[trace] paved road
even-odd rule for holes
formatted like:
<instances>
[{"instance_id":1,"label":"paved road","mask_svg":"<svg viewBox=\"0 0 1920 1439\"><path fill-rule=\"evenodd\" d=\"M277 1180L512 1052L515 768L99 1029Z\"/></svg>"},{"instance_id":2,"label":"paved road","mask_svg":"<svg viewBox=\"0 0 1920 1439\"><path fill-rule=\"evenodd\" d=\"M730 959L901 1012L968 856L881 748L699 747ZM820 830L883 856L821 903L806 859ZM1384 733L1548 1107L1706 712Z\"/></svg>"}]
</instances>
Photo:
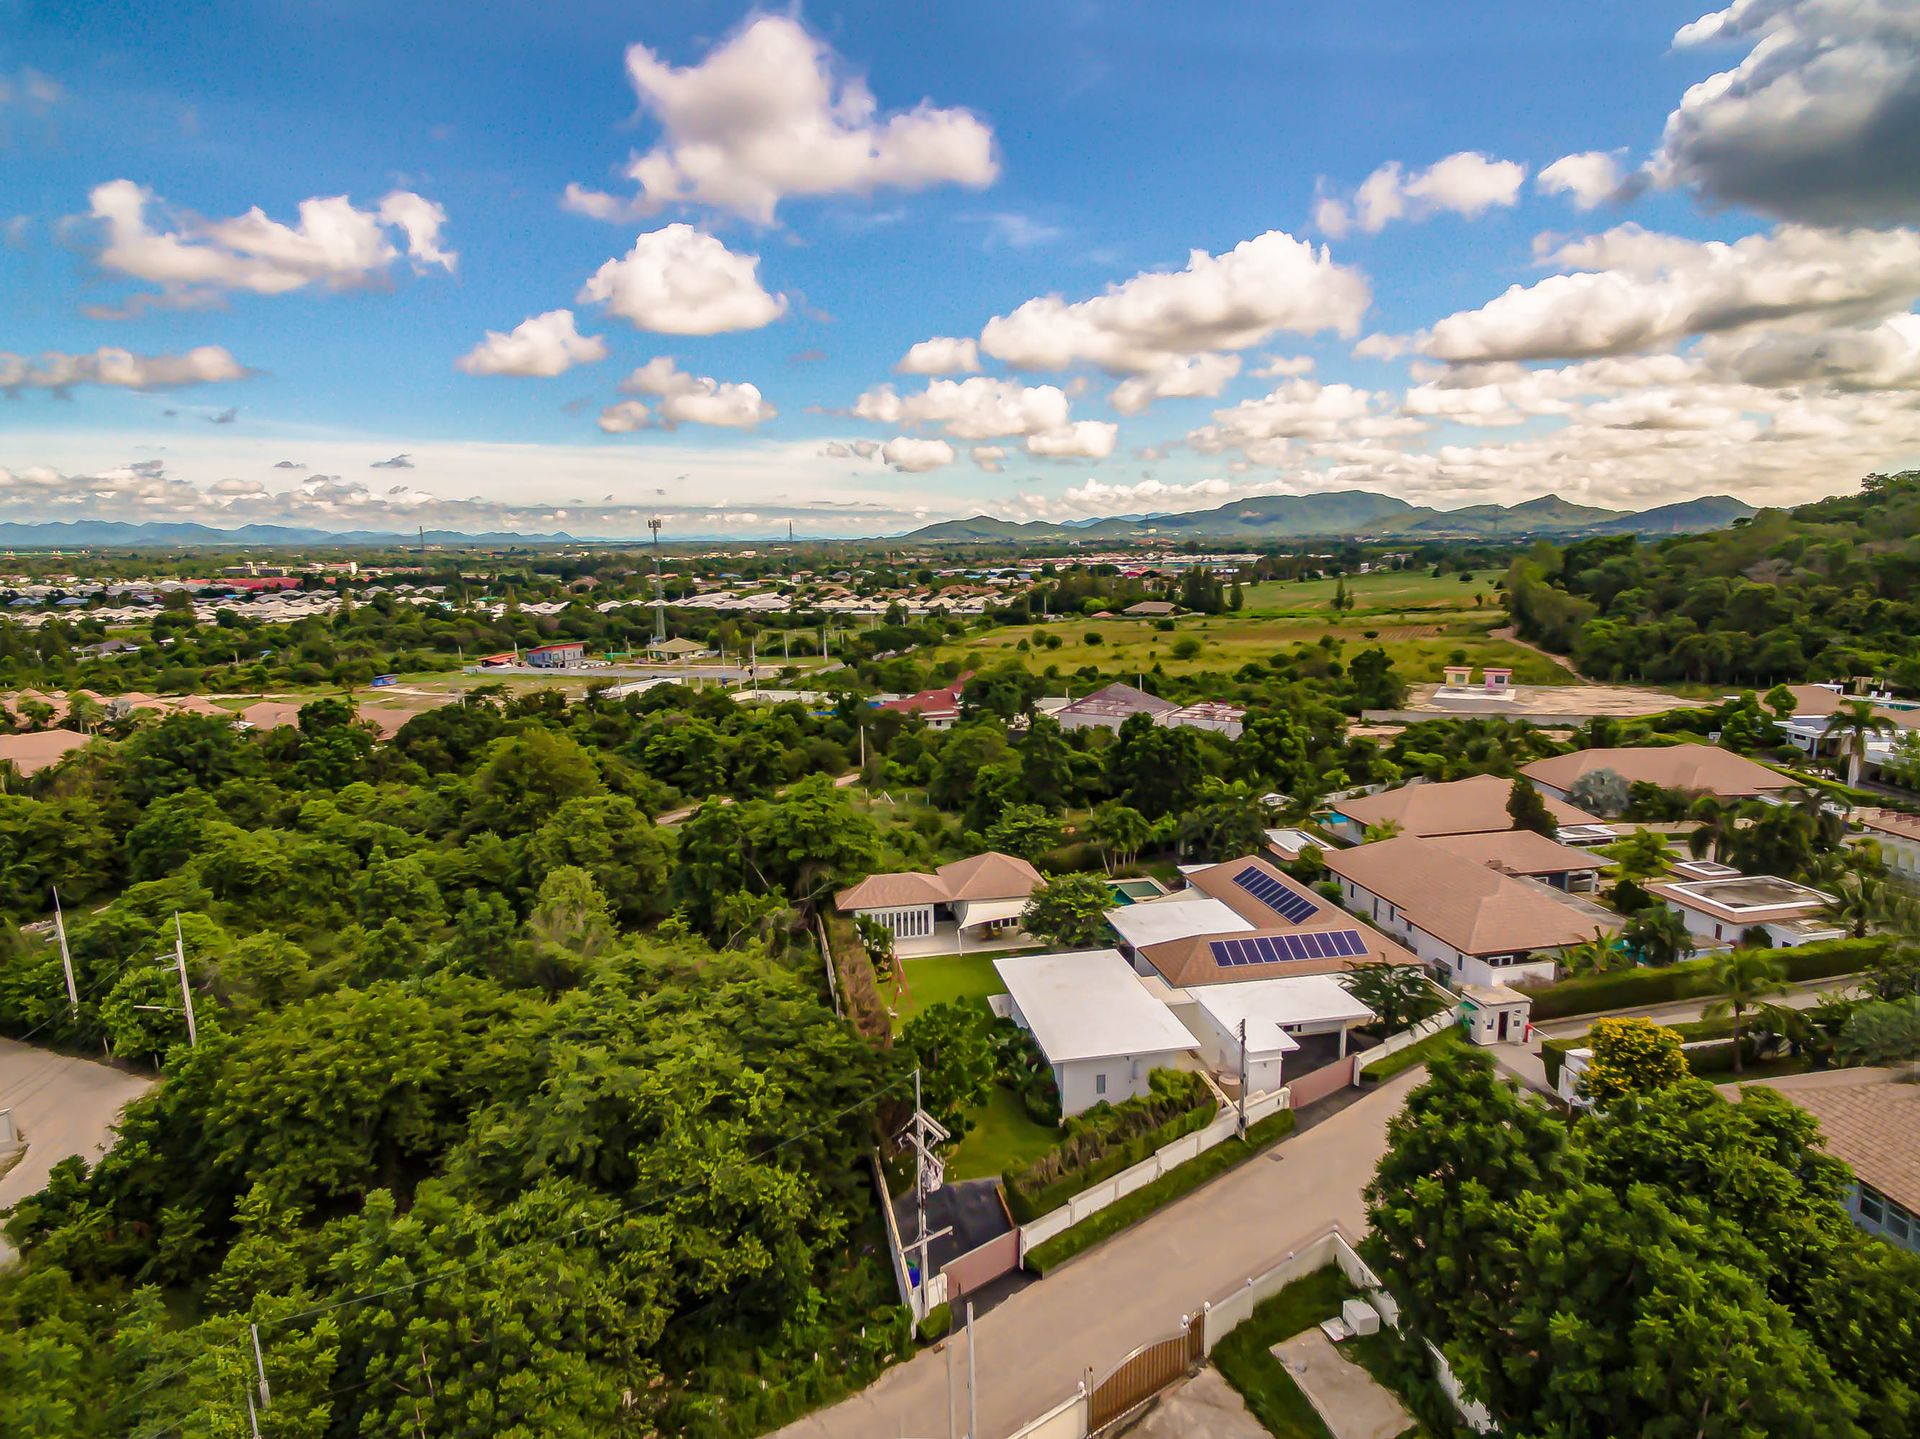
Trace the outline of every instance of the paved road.
<instances>
[{"instance_id":1,"label":"paved road","mask_svg":"<svg viewBox=\"0 0 1920 1439\"><path fill-rule=\"evenodd\" d=\"M83 1155L90 1161L105 1153L113 1141L113 1127L125 1106L152 1086L153 1080L90 1061L72 1058L7 1039L0 1039L0 1109L9 1109L27 1147L19 1162L0 1178L0 1212L43 1188L54 1164L72 1155ZM0 1264L10 1260L10 1250L0 1241Z\"/></svg>"},{"instance_id":2,"label":"paved road","mask_svg":"<svg viewBox=\"0 0 1920 1439\"><path fill-rule=\"evenodd\" d=\"M1386 1123L1425 1072L1416 1066L1345 1109L1012 1296L976 1321L980 1434L997 1439L1068 1396L1090 1367L1101 1376L1136 1346L1171 1333L1185 1315L1271 1265L1336 1222L1355 1235L1365 1230L1361 1192L1385 1148ZM928 1349L847 1401L779 1430L779 1439L896 1439L946 1435L947 1398L946 1355ZM964 1384L964 1349L954 1365Z\"/></svg>"}]
</instances>

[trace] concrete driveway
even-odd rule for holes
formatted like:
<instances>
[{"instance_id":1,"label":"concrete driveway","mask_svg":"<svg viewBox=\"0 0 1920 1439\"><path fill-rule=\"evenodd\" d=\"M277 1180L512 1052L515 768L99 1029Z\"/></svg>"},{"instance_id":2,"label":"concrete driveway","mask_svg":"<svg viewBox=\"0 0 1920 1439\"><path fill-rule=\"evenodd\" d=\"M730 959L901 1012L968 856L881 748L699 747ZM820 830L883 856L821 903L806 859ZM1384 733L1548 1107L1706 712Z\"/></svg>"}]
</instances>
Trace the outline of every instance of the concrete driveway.
<instances>
[{"instance_id":1,"label":"concrete driveway","mask_svg":"<svg viewBox=\"0 0 1920 1439\"><path fill-rule=\"evenodd\" d=\"M155 1081L99 1063L65 1056L7 1039L0 1039L0 1109L9 1109L27 1147L19 1162L0 1178L0 1212L44 1188L52 1167L61 1160L77 1154L92 1162L112 1147L115 1124L125 1106L150 1088ZM0 1241L0 1264L12 1258L9 1249Z\"/></svg>"},{"instance_id":2,"label":"concrete driveway","mask_svg":"<svg viewBox=\"0 0 1920 1439\"><path fill-rule=\"evenodd\" d=\"M1071 1394L1089 1370L1101 1377L1135 1347L1175 1331L1184 1316L1266 1268L1337 1222L1353 1235L1366 1228L1362 1191L1385 1148L1386 1123L1426 1072L1418 1065L1329 1118L1121 1234L976 1318L980 1439L998 1439ZM929 1350L887 1372L864 1392L778 1431L784 1439L927 1439L946 1434L947 1380L945 1354ZM964 1386L964 1349L954 1367Z\"/></svg>"}]
</instances>

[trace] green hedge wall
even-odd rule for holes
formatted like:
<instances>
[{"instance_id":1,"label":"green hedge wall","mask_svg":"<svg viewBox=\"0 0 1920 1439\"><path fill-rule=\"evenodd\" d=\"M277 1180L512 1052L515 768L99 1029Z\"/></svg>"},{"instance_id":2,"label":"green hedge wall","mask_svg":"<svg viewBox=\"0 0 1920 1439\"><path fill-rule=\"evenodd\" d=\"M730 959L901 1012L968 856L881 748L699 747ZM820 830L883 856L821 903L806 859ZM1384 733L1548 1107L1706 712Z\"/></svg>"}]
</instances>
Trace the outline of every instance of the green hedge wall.
<instances>
[{"instance_id":1,"label":"green hedge wall","mask_svg":"<svg viewBox=\"0 0 1920 1439\"><path fill-rule=\"evenodd\" d=\"M1664 968L1643 967L1601 975L1572 978L1531 991L1533 1023L1630 1007L1653 1006L1711 994L1710 960L1700 959ZM1777 951L1791 983L1860 972L1885 953L1890 941L1882 935L1859 939L1842 939Z\"/></svg>"},{"instance_id":2,"label":"green hedge wall","mask_svg":"<svg viewBox=\"0 0 1920 1439\"><path fill-rule=\"evenodd\" d=\"M1006 1170L1002 1176L1003 1192L1015 1223L1024 1224L1064 1204L1075 1195L1140 1162L1164 1146L1208 1125L1219 1111L1203 1080L1198 1086L1200 1102L1152 1127L1129 1133L1143 1116L1151 1113L1152 1097L1131 1099L1101 1114L1102 1105L1070 1120L1068 1139L1032 1163ZM1092 1153L1085 1162L1057 1174L1061 1153L1077 1145ZM1193 1075L1179 1074L1180 1079L1198 1079Z\"/></svg>"}]
</instances>

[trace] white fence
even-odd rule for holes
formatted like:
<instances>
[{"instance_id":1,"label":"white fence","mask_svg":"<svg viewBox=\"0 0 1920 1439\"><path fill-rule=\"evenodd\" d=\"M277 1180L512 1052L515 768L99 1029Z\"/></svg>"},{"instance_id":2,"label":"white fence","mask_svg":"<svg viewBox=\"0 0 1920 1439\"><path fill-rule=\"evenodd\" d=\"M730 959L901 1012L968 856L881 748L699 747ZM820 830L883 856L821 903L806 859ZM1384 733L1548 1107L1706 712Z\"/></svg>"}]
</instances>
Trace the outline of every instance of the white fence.
<instances>
[{"instance_id":1,"label":"white fence","mask_svg":"<svg viewBox=\"0 0 1920 1439\"><path fill-rule=\"evenodd\" d=\"M1394 1331L1401 1329L1398 1306L1376 1276L1354 1250L1337 1225L1322 1233L1228 1294L1203 1305L1200 1316L1204 1352L1210 1354L1221 1339L1253 1314L1256 1307L1302 1277L1336 1264ZM1083 1384L1075 1394L1015 1431L1008 1439L1088 1439L1086 1390ZM1438 1381L1467 1425L1483 1434L1494 1428L1486 1408L1462 1395L1458 1382L1438 1350L1427 1344Z\"/></svg>"},{"instance_id":2,"label":"white fence","mask_svg":"<svg viewBox=\"0 0 1920 1439\"><path fill-rule=\"evenodd\" d=\"M1020 1256L1023 1263L1031 1248L1061 1233L1127 1195L1156 1180L1171 1169L1238 1135L1238 1109L1225 1109L1204 1128L1177 1139L1139 1163L1072 1197L1066 1204L1020 1227ZM1248 1099L1246 1119L1250 1125L1290 1106L1290 1092L1285 1088Z\"/></svg>"},{"instance_id":3,"label":"white fence","mask_svg":"<svg viewBox=\"0 0 1920 1439\"><path fill-rule=\"evenodd\" d=\"M1447 1007L1415 1025L1390 1036L1379 1045L1360 1052L1356 1057L1356 1072L1383 1058L1420 1041L1441 1030L1457 1024L1458 1018L1454 1008L1457 997L1443 990L1448 1002Z\"/></svg>"}]
</instances>

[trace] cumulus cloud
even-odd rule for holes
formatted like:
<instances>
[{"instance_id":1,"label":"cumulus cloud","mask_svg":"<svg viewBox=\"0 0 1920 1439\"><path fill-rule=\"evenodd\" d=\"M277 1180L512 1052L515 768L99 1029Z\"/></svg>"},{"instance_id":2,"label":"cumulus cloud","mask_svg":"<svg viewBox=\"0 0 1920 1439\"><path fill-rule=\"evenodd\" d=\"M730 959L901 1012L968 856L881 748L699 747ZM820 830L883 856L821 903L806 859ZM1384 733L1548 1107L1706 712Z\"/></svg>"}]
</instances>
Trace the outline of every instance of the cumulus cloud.
<instances>
[{"instance_id":1,"label":"cumulus cloud","mask_svg":"<svg viewBox=\"0 0 1920 1439\"><path fill-rule=\"evenodd\" d=\"M1536 177L1535 187L1543 193L1567 195L1578 209L1585 211L1594 209L1605 203L1626 197L1631 187L1616 156L1610 152L1593 151L1567 155L1543 168Z\"/></svg>"},{"instance_id":2,"label":"cumulus cloud","mask_svg":"<svg viewBox=\"0 0 1920 1439\"><path fill-rule=\"evenodd\" d=\"M1704 344L1699 352L1705 365L1721 377L1753 385L1782 388L1810 385L1830 386L1843 391L1920 390L1920 315L1906 313L1864 327L1717 337Z\"/></svg>"},{"instance_id":3,"label":"cumulus cloud","mask_svg":"<svg viewBox=\"0 0 1920 1439\"><path fill-rule=\"evenodd\" d=\"M764 400L757 387L749 383L722 382L706 377L698 377L680 371L671 357L656 357L630 374L620 387L624 393L657 397L660 423L669 430L683 423L749 430L777 416L776 408Z\"/></svg>"},{"instance_id":4,"label":"cumulus cloud","mask_svg":"<svg viewBox=\"0 0 1920 1439\"><path fill-rule=\"evenodd\" d=\"M1199 356L1249 348L1284 330L1305 335L1329 329L1348 336L1356 331L1372 297L1361 272L1334 263L1326 249L1272 230L1217 256L1195 250L1183 271L1142 273L1094 298L1070 303L1057 294L1036 298L987 323L980 338L983 352L1016 368L1053 371L1088 363L1120 377L1170 374Z\"/></svg>"},{"instance_id":5,"label":"cumulus cloud","mask_svg":"<svg viewBox=\"0 0 1920 1439\"><path fill-rule=\"evenodd\" d=\"M1068 423L1070 407L1066 394L1056 385L1027 386L1010 379L977 376L962 380L931 380L924 392L901 397L891 385L882 385L859 396L852 411L857 418L892 426L940 425L955 439L986 439L1029 434L1060 428Z\"/></svg>"},{"instance_id":6,"label":"cumulus cloud","mask_svg":"<svg viewBox=\"0 0 1920 1439\"><path fill-rule=\"evenodd\" d=\"M1426 353L1450 361L1556 359L1627 353L1669 345L1687 336L1735 330L1760 323L1862 321L1906 309L1920 292L1920 232L1830 231L1789 225L1730 243L1695 241L1648 232L1630 225L1560 247L1548 262L1576 272L1552 276L1528 287L1514 286L1481 309L1456 313L1435 324L1423 347Z\"/></svg>"},{"instance_id":7,"label":"cumulus cloud","mask_svg":"<svg viewBox=\"0 0 1920 1439\"><path fill-rule=\"evenodd\" d=\"M1064 491L1059 505L1051 508L1090 514L1112 514L1148 507L1165 510L1205 502L1225 500L1234 489L1226 480L1215 477L1184 484L1171 484L1148 478L1135 483L1107 484L1094 477Z\"/></svg>"},{"instance_id":8,"label":"cumulus cloud","mask_svg":"<svg viewBox=\"0 0 1920 1439\"><path fill-rule=\"evenodd\" d=\"M878 456L881 447L879 442L868 440L854 440L850 441L829 441L823 444L819 452L823 456L833 458L849 458L872 459Z\"/></svg>"},{"instance_id":9,"label":"cumulus cloud","mask_svg":"<svg viewBox=\"0 0 1920 1439\"><path fill-rule=\"evenodd\" d=\"M603 410L597 420L598 427L604 432L612 434L636 432L650 427L652 423L651 412L645 404L636 400L625 400L617 403Z\"/></svg>"},{"instance_id":10,"label":"cumulus cloud","mask_svg":"<svg viewBox=\"0 0 1920 1439\"><path fill-rule=\"evenodd\" d=\"M895 368L899 374L940 375L958 372L976 372L980 368L977 342L971 338L934 337L913 345Z\"/></svg>"},{"instance_id":11,"label":"cumulus cloud","mask_svg":"<svg viewBox=\"0 0 1920 1439\"><path fill-rule=\"evenodd\" d=\"M969 457L978 468L989 473L1001 473L1004 468L1004 462L1007 452L1001 445L975 445L969 451Z\"/></svg>"},{"instance_id":12,"label":"cumulus cloud","mask_svg":"<svg viewBox=\"0 0 1920 1439\"><path fill-rule=\"evenodd\" d=\"M1383 395L1344 384L1324 384L1300 377L1284 383L1267 395L1212 412L1213 423L1190 432L1186 443L1203 454L1237 450L1256 463L1273 464L1286 459L1295 440L1328 441L1346 438L1375 439L1416 434L1427 428L1419 419L1380 413Z\"/></svg>"},{"instance_id":13,"label":"cumulus cloud","mask_svg":"<svg viewBox=\"0 0 1920 1439\"><path fill-rule=\"evenodd\" d=\"M1110 422L1081 420L1028 435L1025 441L1025 449L1035 456L1049 458L1103 459L1112 453L1117 437L1117 425Z\"/></svg>"},{"instance_id":14,"label":"cumulus cloud","mask_svg":"<svg viewBox=\"0 0 1920 1439\"><path fill-rule=\"evenodd\" d=\"M732 252L718 239L683 223L640 235L626 256L606 261L585 284L577 298L604 304L609 311L644 330L670 334L703 335L762 328L784 314L788 300L763 290L757 275L759 257Z\"/></svg>"},{"instance_id":15,"label":"cumulus cloud","mask_svg":"<svg viewBox=\"0 0 1920 1439\"><path fill-rule=\"evenodd\" d=\"M1323 196L1313 211L1316 227L1329 236L1340 239L1356 228L1368 233L1377 233L1394 220L1419 220L1440 212L1449 212L1473 219L1493 207L1511 207L1516 201L1527 172L1519 162L1492 159L1478 152L1464 151L1447 156L1425 170L1408 174L1399 162L1389 162L1376 169L1347 200Z\"/></svg>"},{"instance_id":16,"label":"cumulus cloud","mask_svg":"<svg viewBox=\"0 0 1920 1439\"><path fill-rule=\"evenodd\" d=\"M956 457L953 447L944 440L900 436L885 442L879 448L880 458L893 469L905 472L924 472L950 465Z\"/></svg>"},{"instance_id":17,"label":"cumulus cloud","mask_svg":"<svg viewBox=\"0 0 1920 1439\"><path fill-rule=\"evenodd\" d=\"M12 394L27 388L60 392L84 384L140 390L159 390L245 378L249 373L223 346L200 346L179 355L142 356L120 348L104 347L86 355L47 351L35 359L0 351L0 392Z\"/></svg>"},{"instance_id":18,"label":"cumulus cloud","mask_svg":"<svg viewBox=\"0 0 1920 1439\"><path fill-rule=\"evenodd\" d=\"M394 191L371 210L357 209L348 197L312 198L299 204L299 222L292 226L270 219L258 206L228 220L173 216L173 228L157 230L148 223L147 208L160 203L151 191L122 178L99 185L90 192L90 215L104 230L104 242L96 258L101 268L160 287L146 302L183 306L213 304L228 290L275 296L312 286L335 291L361 288L384 279L401 253L391 233L398 230L417 268L455 269L458 255L441 247L438 237L446 216L440 206L409 191Z\"/></svg>"},{"instance_id":19,"label":"cumulus cloud","mask_svg":"<svg viewBox=\"0 0 1920 1439\"><path fill-rule=\"evenodd\" d=\"M1109 398L1114 409L1123 414L1132 415L1144 412L1154 400L1166 398L1217 397L1226 384L1240 372L1240 356L1204 353L1173 361L1145 374L1130 376L1115 387Z\"/></svg>"},{"instance_id":20,"label":"cumulus cloud","mask_svg":"<svg viewBox=\"0 0 1920 1439\"><path fill-rule=\"evenodd\" d=\"M1657 182L1695 188L1715 202L1744 204L1786 219L1829 225L1878 224L1920 218L1920 168L1914 161L1915 137L1920 134L1920 13L1898 0L1736 0L1681 29L1676 46L1743 44L1751 48L1738 65L1692 86L1666 121L1662 144L1650 167Z\"/></svg>"},{"instance_id":21,"label":"cumulus cloud","mask_svg":"<svg viewBox=\"0 0 1920 1439\"><path fill-rule=\"evenodd\" d=\"M580 364L593 363L605 358L608 352L604 338L579 334L572 310L558 309L526 319L510 332L487 331L485 339L455 363L466 374L481 376L555 377Z\"/></svg>"},{"instance_id":22,"label":"cumulus cloud","mask_svg":"<svg viewBox=\"0 0 1920 1439\"><path fill-rule=\"evenodd\" d=\"M414 467L414 463L410 455L406 453L401 453L384 460L373 462L370 468L397 469L406 469Z\"/></svg>"},{"instance_id":23,"label":"cumulus cloud","mask_svg":"<svg viewBox=\"0 0 1920 1439\"><path fill-rule=\"evenodd\" d=\"M762 14L692 67L675 67L642 44L629 47L625 65L641 107L662 129L658 145L631 157L624 171L639 187L630 200L570 184L563 203L578 212L610 221L648 214L674 203L700 204L769 225L781 201L791 196L866 195L883 188L910 191L951 183L979 189L998 176L992 129L969 111L922 102L910 110L883 113L863 79L846 73L835 52L792 17Z\"/></svg>"},{"instance_id":24,"label":"cumulus cloud","mask_svg":"<svg viewBox=\"0 0 1920 1439\"><path fill-rule=\"evenodd\" d=\"M1313 357L1304 355L1292 356L1269 356L1265 363L1255 368L1251 373L1255 378L1268 379L1295 378L1311 373L1317 367Z\"/></svg>"}]
</instances>

